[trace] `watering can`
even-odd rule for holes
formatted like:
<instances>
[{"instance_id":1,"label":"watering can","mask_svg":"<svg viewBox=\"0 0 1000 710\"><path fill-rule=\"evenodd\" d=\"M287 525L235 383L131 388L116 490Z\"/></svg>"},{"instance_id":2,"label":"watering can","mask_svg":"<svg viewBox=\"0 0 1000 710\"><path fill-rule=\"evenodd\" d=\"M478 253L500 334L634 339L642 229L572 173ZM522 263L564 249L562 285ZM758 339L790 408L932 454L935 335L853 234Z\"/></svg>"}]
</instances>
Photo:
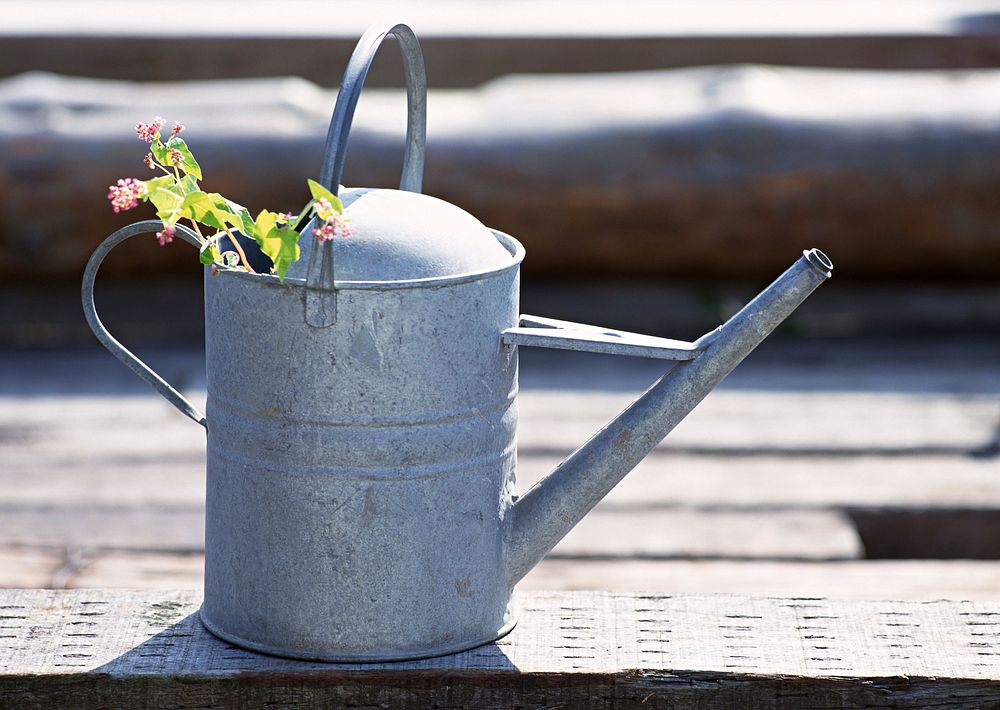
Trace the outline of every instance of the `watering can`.
<instances>
[{"instance_id":1,"label":"watering can","mask_svg":"<svg viewBox=\"0 0 1000 710\"><path fill-rule=\"evenodd\" d=\"M105 255L122 240L161 229L159 221L140 222L117 231L98 247L87 266L83 286L84 313L97 337L113 354L207 432L207 481L205 587L200 619L213 634L244 648L290 657L334 661L379 661L421 658L464 650L499 639L515 625L512 589L530 569L831 273L832 264L819 250L810 250L725 324L692 343L518 314L519 268L526 251L516 239L484 225L454 205L420 193L424 158L426 81L419 44L407 25L373 27L363 36L348 65L330 125L321 182L341 197L354 235L318 244L309 238L285 279L221 267L205 279L207 407L205 415L106 332L93 302L94 278ZM636 401L523 496L515 496L518 348L527 346L649 357L673 363L667 373ZM400 190L340 187L348 135L364 77L380 44L389 34L397 37L405 61L408 114L406 149ZM197 246L197 237L179 227L177 234Z\"/></svg>"}]
</instances>

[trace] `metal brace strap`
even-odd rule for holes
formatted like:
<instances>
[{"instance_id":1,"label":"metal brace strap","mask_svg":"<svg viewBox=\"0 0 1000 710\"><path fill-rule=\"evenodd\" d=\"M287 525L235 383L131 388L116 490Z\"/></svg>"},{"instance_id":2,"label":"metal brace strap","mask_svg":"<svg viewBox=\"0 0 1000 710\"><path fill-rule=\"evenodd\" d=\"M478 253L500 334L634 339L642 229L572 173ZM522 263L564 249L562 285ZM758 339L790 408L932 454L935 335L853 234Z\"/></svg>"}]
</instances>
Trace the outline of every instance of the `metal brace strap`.
<instances>
[{"instance_id":1,"label":"metal brace strap","mask_svg":"<svg viewBox=\"0 0 1000 710\"><path fill-rule=\"evenodd\" d=\"M689 342L657 337L528 315L521 315L517 327L506 329L502 334L502 342L507 345L531 346L619 355L637 356L678 361L695 359L715 336L716 330L694 342Z\"/></svg>"}]
</instances>

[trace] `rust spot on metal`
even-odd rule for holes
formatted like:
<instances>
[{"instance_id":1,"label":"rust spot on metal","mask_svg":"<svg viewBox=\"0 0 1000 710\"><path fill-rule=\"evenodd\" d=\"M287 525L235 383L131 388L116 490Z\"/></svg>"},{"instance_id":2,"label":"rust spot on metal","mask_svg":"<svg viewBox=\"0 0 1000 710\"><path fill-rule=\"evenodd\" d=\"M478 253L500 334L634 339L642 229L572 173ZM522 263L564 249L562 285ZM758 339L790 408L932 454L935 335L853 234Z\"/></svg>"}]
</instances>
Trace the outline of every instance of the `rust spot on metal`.
<instances>
[{"instance_id":1,"label":"rust spot on metal","mask_svg":"<svg viewBox=\"0 0 1000 710\"><path fill-rule=\"evenodd\" d=\"M616 436L612 443L614 450L619 451L628 443L631 437L631 430L627 429L624 429Z\"/></svg>"},{"instance_id":2,"label":"rust spot on metal","mask_svg":"<svg viewBox=\"0 0 1000 710\"><path fill-rule=\"evenodd\" d=\"M457 593L460 597L467 598L471 596L471 580L468 576L455 581L454 585Z\"/></svg>"}]
</instances>

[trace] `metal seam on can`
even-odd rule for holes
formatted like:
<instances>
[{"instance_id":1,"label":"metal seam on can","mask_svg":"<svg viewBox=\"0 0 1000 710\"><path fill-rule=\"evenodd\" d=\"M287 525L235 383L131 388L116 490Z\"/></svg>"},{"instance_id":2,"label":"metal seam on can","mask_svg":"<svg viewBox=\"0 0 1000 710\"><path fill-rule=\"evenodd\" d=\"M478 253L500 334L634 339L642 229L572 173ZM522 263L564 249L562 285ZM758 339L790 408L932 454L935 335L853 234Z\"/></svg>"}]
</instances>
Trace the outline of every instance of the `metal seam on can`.
<instances>
[{"instance_id":1,"label":"metal seam on can","mask_svg":"<svg viewBox=\"0 0 1000 710\"><path fill-rule=\"evenodd\" d=\"M483 407L476 407L452 414L426 415L390 418L386 417L360 417L349 420L322 418L315 415L305 418L284 413L272 416L263 415L253 416L248 415L246 405L209 392L207 410L218 409L244 420L254 420L271 423L274 419L298 427L352 427L356 426L368 428L417 427L424 425L434 425L475 418L507 410L516 403L518 388L515 386L506 398L499 399Z\"/></svg>"},{"instance_id":2,"label":"metal seam on can","mask_svg":"<svg viewBox=\"0 0 1000 710\"><path fill-rule=\"evenodd\" d=\"M510 458L515 452L517 442L513 441L500 451L495 451L477 458L466 458L460 461L428 466L401 466L390 468L383 467L362 468L356 466L334 469L320 463L313 466L299 465L291 465L287 462L270 462L258 457L249 457L242 453L234 451L210 439L208 447L208 457L217 457L226 463L242 464L246 469L267 471L280 474L314 476L362 480L383 480L389 478L400 480L430 479L454 475L476 468L488 466ZM410 474L411 470L419 473Z\"/></svg>"}]
</instances>

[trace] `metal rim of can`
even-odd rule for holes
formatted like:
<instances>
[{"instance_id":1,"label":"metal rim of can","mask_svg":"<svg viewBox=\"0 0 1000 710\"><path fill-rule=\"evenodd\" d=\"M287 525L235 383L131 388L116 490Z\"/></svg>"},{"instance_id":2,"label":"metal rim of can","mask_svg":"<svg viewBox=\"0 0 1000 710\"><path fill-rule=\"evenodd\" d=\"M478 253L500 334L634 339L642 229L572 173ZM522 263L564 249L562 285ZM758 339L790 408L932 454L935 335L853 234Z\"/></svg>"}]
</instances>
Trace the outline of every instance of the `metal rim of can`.
<instances>
[{"instance_id":1,"label":"metal rim of can","mask_svg":"<svg viewBox=\"0 0 1000 710\"><path fill-rule=\"evenodd\" d=\"M525 249L517 239L505 233L491 229L490 231L511 255L511 261L501 266L483 270L445 276L414 279L383 281L335 281L336 290L387 290L392 289L435 288L455 285L490 277L518 268L525 256ZM297 286L306 287L306 279L298 278L286 278L283 284L275 274L255 274L217 265L219 274L230 275L237 278L249 280L265 285L277 287Z\"/></svg>"}]
</instances>

